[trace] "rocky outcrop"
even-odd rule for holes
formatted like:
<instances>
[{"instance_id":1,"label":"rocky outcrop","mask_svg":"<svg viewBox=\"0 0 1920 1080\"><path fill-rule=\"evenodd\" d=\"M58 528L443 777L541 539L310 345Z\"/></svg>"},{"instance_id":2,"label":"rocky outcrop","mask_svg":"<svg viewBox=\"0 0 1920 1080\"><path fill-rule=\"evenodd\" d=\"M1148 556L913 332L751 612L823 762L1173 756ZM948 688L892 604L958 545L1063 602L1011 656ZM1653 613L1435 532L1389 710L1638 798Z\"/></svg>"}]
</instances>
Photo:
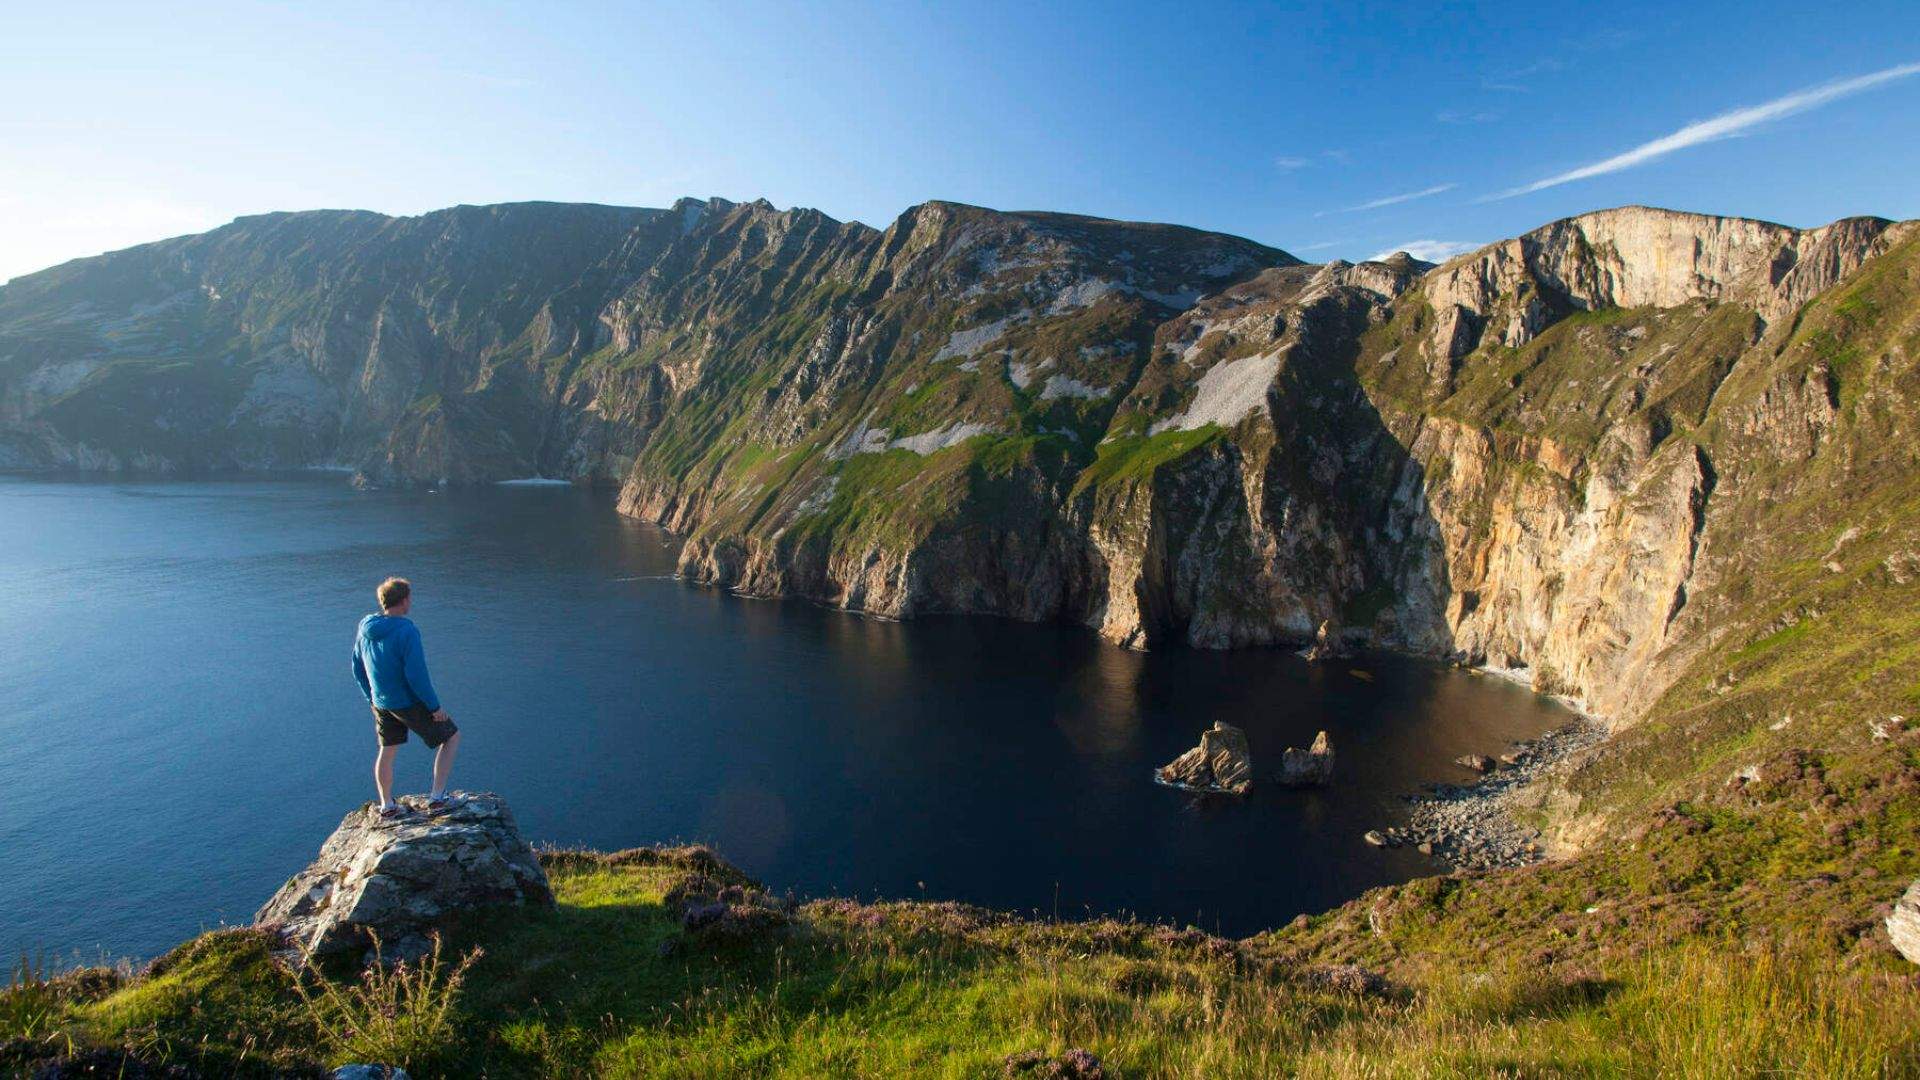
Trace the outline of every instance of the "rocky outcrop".
<instances>
[{"instance_id":1,"label":"rocky outcrop","mask_svg":"<svg viewBox=\"0 0 1920 1080\"><path fill-rule=\"evenodd\" d=\"M776 896L721 862L703 849L685 849L674 857L709 867L714 873L696 872L679 881L663 899L666 906L677 913L688 942L722 943L750 940L788 926L797 901L791 894Z\"/></svg>"},{"instance_id":2,"label":"rocky outcrop","mask_svg":"<svg viewBox=\"0 0 1920 1080\"><path fill-rule=\"evenodd\" d=\"M1886 928L1894 946L1909 961L1920 964L1920 880L1911 885L1897 902L1885 921Z\"/></svg>"},{"instance_id":3,"label":"rocky outcrop","mask_svg":"<svg viewBox=\"0 0 1920 1080\"><path fill-rule=\"evenodd\" d=\"M1436 310L1446 314L1429 341L1435 352L1455 357L1471 351L1487 333L1508 349L1525 345L1561 315L1574 310L1680 306L1698 300L1735 302L1770 322L1788 315L1912 232L1912 223L1897 224L1879 218L1853 218L1805 231L1765 222L1631 206L1574 216L1454 259L1429 276L1424 291Z\"/></svg>"},{"instance_id":4,"label":"rocky outcrop","mask_svg":"<svg viewBox=\"0 0 1920 1080\"><path fill-rule=\"evenodd\" d=\"M1203 733L1199 744L1155 772L1156 782L1189 791L1241 795L1249 791L1252 783L1252 763L1245 733L1237 727L1216 721L1212 728Z\"/></svg>"},{"instance_id":5,"label":"rocky outcrop","mask_svg":"<svg viewBox=\"0 0 1920 1080\"><path fill-rule=\"evenodd\" d=\"M1296 787L1325 785L1331 781L1335 758L1328 733L1323 730L1318 732L1310 748L1303 750L1288 746L1283 752L1279 780L1283 785Z\"/></svg>"},{"instance_id":6,"label":"rocky outcrop","mask_svg":"<svg viewBox=\"0 0 1920 1080\"><path fill-rule=\"evenodd\" d=\"M402 799L412 812L398 821L381 821L368 805L350 812L322 847L315 861L285 884L256 914L255 924L280 932L290 949L305 957L367 948L377 936L386 959L422 954L428 947L427 936L461 913L501 904L551 906L554 899L538 857L520 834L506 803L494 794L463 796L449 812L427 817L421 798Z\"/></svg>"}]
</instances>

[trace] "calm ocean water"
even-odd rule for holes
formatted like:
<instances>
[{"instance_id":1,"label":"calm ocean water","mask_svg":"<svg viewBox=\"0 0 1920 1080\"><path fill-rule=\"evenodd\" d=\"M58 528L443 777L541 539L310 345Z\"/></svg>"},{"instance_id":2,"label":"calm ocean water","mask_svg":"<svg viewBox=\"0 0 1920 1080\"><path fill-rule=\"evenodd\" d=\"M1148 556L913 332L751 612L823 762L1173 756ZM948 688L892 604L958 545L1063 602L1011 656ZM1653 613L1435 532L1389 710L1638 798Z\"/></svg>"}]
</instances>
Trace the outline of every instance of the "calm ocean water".
<instances>
[{"instance_id":1,"label":"calm ocean water","mask_svg":"<svg viewBox=\"0 0 1920 1080\"><path fill-rule=\"evenodd\" d=\"M355 491L334 477L283 481L72 483L0 478L0 955L36 954L63 961L151 955L206 927L241 921L312 854L343 813L371 795L372 722L348 670L352 632L383 575L410 576L435 681L466 734L455 786L501 791L532 839L610 849L669 840L704 840L771 885L808 894L949 898L1059 915L1126 912L1241 935L1434 868L1416 852L1368 849L1360 833L1394 821L1406 792L1460 774L1447 762L1464 751L1490 752L1565 720L1564 711L1510 684L1402 661L1311 667L1284 650L1127 652L1082 630L959 616L889 624L791 602L750 601L672 580L674 538L614 514L609 498L563 487L506 487L438 494ZM1260 785L1244 801L1197 800L1149 783L1150 769L1180 753L1215 718L1246 728L1260 769L1327 727L1340 755L1336 787L1304 793ZM424 791L431 756L415 741L400 756L401 787Z\"/></svg>"}]
</instances>

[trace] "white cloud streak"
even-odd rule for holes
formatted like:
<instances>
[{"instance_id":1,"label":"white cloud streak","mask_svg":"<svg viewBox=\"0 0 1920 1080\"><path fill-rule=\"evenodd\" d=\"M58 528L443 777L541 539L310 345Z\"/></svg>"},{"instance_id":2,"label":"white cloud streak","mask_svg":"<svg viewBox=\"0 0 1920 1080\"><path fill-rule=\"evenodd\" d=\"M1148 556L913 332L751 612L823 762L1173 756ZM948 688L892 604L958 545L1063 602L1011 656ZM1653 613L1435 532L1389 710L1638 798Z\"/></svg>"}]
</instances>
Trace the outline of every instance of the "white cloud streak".
<instances>
[{"instance_id":1,"label":"white cloud streak","mask_svg":"<svg viewBox=\"0 0 1920 1080\"><path fill-rule=\"evenodd\" d=\"M1315 217L1320 217L1335 213L1346 213L1359 212L1377 209L1439 194L1452 190L1458 186L1456 183L1446 183L1420 190L1387 196L1361 203L1356 205L1318 213Z\"/></svg>"},{"instance_id":2,"label":"white cloud streak","mask_svg":"<svg viewBox=\"0 0 1920 1080\"><path fill-rule=\"evenodd\" d=\"M1383 260L1398 252L1404 251L1417 260L1439 264L1456 255L1475 250L1483 245L1477 243L1424 239L1407 241L1387 248L1368 257L1367 261L1378 261Z\"/></svg>"},{"instance_id":3,"label":"white cloud streak","mask_svg":"<svg viewBox=\"0 0 1920 1080\"><path fill-rule=\"evenodd\" d=\"M1739 135L1760 124L1803 112L1893 81L1920 74L1920 63L1912 63L1809 88L1757 105L1738 109L1686 125L1673 132L1608 158L1482 198L1483 202L1510 198L1638 166L1683 149Z\"/></svg>"}]
</instances>

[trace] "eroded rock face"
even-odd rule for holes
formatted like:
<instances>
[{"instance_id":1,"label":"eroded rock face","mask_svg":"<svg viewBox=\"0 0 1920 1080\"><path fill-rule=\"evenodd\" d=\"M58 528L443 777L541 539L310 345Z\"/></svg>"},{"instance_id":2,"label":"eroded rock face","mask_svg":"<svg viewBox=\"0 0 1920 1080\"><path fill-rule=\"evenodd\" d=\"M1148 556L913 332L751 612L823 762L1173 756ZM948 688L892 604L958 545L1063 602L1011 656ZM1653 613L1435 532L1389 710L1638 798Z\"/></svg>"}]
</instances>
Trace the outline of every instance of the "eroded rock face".
<instances>
[{"instance_id":1,"label":"eroded rock face","mask_svg":"<svg viewBox=\"0 0 1920 1080\"><path fill-rule=\"evenodd\" d=\"M1910 961L1920 965L1920 881L1916 881L1899 900L1885 922L1895 948Z\"/></svg>"},{"instance_id":2,"label":"eroded rock face","mask_svg":"<svg viewBox=\"0 0 1920 1080\"><path fill-rule=\"evenodd\" d=\"M1156 781L1167 785L1200 792L1242 794L1250 789L1252 780L1252 763L1245 733L1237 727L1216 721L1212 728L1203 733L1199 744L1156 772Z\"/></svg>"},{"instance_id":3,"label":"eroded rock face","mask_svg":"<svg viewBox=\"0 0 1920 1080\"><path fill-rule=\"evenodd\" d=\"M1310 748L1303 750L1288 746L1283 752L1280 776L1281 783L1288 786L1320 786L1331 781L1335 758L1328 733L1322 729L1317 735Z\"/></svg>"},{"instance_id":4,"label":"eroded rock face","mask_svg":"<svg viewBox=\"0 0 1920 1080\"><path fill-rule=\"evenodd\" d=\"M427 935L461 912L502 904L553 905L553 896L535 851L524 841L504 800L493 794L468 795L442 816L427 817L417 796L401 800L415 811L397 822L381 822L368 805L350 812L322 847L315 861L281 888L256 914L255 925L276 928L303 957L367 948L377 934L385 958L400 958L424 951Z\"/></svg>"}]
</instances>

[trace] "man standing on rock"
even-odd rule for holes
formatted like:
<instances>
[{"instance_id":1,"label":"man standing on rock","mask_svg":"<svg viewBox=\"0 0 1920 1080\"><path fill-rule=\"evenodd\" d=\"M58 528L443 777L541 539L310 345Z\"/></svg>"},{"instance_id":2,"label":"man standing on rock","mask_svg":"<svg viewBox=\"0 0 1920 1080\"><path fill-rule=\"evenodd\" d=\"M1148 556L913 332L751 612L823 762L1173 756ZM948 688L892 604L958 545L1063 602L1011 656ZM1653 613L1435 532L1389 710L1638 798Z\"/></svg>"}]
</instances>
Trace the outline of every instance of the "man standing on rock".
<instances>
[{"instance_id":1,"label":"man standing on rock","mask_svg":"<svg viewBox=\"0 0 1920 1080\"><path fill-rule=\"evenodd\" d=\"M398 819L405 811L392 797L394 757L412 730L428 747L435 750L432 791L426 808L429 814L443 813L452 804L446 791L459 741L459 730L442 706L428 676L421 634L408 615L411 608L411 586L405 578L391 577L379 584L376 595L382 613L367 615L359 624L353 655L353 673L372 707L379 744L374 773L379 800L377 814L384 820Z\"/></svg>"}]
</instances>

